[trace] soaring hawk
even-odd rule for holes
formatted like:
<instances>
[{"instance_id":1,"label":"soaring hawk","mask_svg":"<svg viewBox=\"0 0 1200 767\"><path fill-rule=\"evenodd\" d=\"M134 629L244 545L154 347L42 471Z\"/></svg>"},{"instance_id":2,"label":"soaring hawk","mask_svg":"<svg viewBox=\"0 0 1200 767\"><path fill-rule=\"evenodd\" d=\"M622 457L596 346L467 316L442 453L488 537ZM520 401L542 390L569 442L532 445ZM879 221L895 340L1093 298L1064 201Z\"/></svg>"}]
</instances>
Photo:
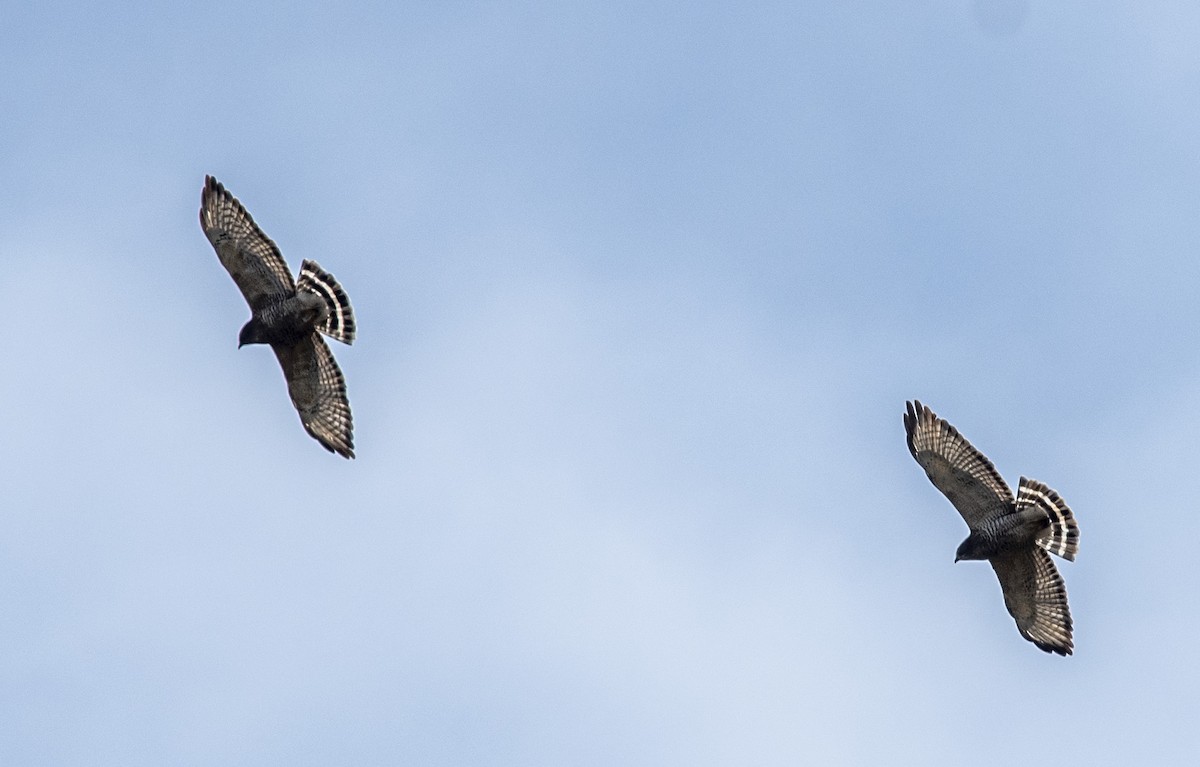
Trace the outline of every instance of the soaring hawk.
<instances>
[{"instance_id":1,"label":"soaring hawk","mask_svg":"<svg viewBox=\"0 0 1200 767\"><path fill-rule=\"evenodd\" d=\"M353 458L352 420L344 377L321 333L350 345L355 338L355 323L348 297L334 277L309 260L302 261L299 279L295 282L276 244L261 231L245 208L214 177L206 176L199 215L202 229L249 305L253 315L240 331L239 346L258 343L270 344L282 368L292 401L307 432L325 448L347 458Z\"/></svg>"},{"instance_id":2,"label":"soaring hawk","mask_svg":"<svg viewBox=\"0 0 1200 767\"><path fill-rule=\"evenodd\" d=\"M1073 652L1072 625L1065 585L1048 553L1073 561L1078 548L1079 531L1073 514L1059 495L1044 484L1021 476L1016 500L990 460L972 446L956 429L918 401L908 402L904 422L909 450L935 486L950 500L969 526L970 533L957 550L955 560L989 560L999 580L1006 605L1022 636L1044 651L1068 656Z\"/></svg>"}]
</instances>

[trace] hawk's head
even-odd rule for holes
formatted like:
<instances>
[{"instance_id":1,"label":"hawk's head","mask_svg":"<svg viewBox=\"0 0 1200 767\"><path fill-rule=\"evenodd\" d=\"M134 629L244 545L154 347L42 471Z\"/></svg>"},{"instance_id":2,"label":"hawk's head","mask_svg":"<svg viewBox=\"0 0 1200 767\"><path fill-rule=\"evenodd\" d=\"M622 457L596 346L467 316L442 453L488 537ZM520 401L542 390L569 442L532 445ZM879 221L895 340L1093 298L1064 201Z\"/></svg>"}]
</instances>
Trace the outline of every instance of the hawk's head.
<instances>
[{"instance_id":1,"label":"hawk's head","mask_svg":"<svg viewBox=\"0 0 1200 767\"><path fill-rule=\"evenodd\" d=\"M988 558L987 552L983 551L985 543L972 534L961 543L956 551L955 560L956 563L962 560L979 560Z\"/></svg>"},{"instance_id":2,"label":"hawk's head","mask_svg":"<svg viewBox=\"0 0 1200 767\"><path fill-rule=\"evenodd\" d=\"M265 336L265 329L257 318L251 318L242 328L239 335L239 348L247 344L264 343L268 342Z\"/></svg>"}]
</instances>

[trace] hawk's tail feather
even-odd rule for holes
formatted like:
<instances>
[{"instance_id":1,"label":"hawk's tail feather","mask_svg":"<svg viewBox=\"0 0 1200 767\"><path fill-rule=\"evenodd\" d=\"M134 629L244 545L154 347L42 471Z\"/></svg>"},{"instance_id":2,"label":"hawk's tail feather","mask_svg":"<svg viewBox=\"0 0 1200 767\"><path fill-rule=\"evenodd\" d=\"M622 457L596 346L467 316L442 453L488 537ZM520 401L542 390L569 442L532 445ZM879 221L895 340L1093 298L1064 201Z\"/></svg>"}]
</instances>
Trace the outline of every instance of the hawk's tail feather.
<instances>
[{"instance_id":1,"label":"hawk's tail feather","mask_svg":"<svg viewBox=\"0 0 1200 767\"><path fill-rule=\"evenodd\" d=\"M329 311L325 322L317 327L317 331L350 345L355 340L356 326L352 309L347 295L333 275L323 270L315 261L303 260L296 286L297 291L305 291L318 295L326 302Z\"/></svg>"},{"instance_id":2,"label":"hawk's tail feather","mask_svg":"<svg viewBox=\"0 0 1200 767\"><path fill-rule=\"evenodd\" d=\"M1021 477L1017 497L1017 508L1035 507L1045 512L1049 520L1049 528L1038 538L1037 543L1047 551L1070 561L1074 560L1078 550L1079 530L1077 523L1070 509L1056 492L1041 482Z\"/></svg>"}]
</instances>

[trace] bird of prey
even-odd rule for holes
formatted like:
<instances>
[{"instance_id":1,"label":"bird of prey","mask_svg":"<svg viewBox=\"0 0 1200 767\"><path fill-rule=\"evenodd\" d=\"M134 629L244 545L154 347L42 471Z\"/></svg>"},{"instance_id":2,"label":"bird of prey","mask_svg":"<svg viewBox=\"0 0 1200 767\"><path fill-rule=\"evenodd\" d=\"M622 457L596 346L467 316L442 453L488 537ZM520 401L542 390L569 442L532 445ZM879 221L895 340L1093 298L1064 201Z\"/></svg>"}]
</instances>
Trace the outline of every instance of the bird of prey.
<instances>
[{"instance_id":1,"label":"bird of prey","mask_svg":"<svg viewBox=\"0 0 1200 767\"><path fill-rule=\"evenodd\" d=\"M292 402L306 431L325 448L346 458L353 458L352 418L342 373L321 333L350 345L355 337L355 323L348 297L334 277L312 261L302 261L299 279L294 281L277 245L260 230L244 207L214 178L206 175L199 214L202 229L251 308L252 316L240 331L239 346L260 343L270 345L282 368Z\"/></svg>"},{"instance_id":2,"label":"bird of prey","mask_svg":"<svg viewBox=\"0 0 1200 767\"><path fill-rule=\"evenodd\" d=\"M990 460L976 449L952 426L918 401L908 402L904 422L909 450L933 483L952 503L969 526L969 535L958 548L955 560L989 560L998 577L1006 606L1022 636L1044 651L1066 656L1073 652L1072 625L1065 586L1049 554L1073 561L1078 549L1079 530L1072 513L1060 496L1041 482L1020 477L1016 500Z\"/></svg>"}]
</instances>

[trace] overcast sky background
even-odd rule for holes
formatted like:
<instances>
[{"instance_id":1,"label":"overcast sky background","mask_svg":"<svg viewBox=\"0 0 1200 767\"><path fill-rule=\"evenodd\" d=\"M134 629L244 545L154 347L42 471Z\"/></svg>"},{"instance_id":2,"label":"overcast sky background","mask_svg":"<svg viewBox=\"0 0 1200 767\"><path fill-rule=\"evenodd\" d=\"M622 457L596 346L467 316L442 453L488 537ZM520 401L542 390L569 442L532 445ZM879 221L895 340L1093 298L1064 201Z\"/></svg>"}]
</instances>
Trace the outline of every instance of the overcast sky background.
<instances>
[{"instance_id":1,"label":"overcast sky background","mask_svg":"<svg viewBox=\"0 0 1200 767\"><path fill-rule=\"evenodd\" d=\"M0 763L7 765L590 765L999 764L1042 758L1076 764L1182 763L1200 754L1196 468L1200 454L1200 6L1189 2L1106 3L1005 0L727 4L595 2L11 4L0 10L0 217L5 315L0 497ZM966 526L906 452L901 414L915 396L956 425L1013 483L1024 473L1060 491L1082 529L1079 561L1061 564L1075 617L1076 655L1050 657L1019 637L987 565L951 562ZM314 258L343 282L359 318L359 341L336 349L355 414L357 461L331 456L302 431L271 352L235 344L249 310L201 232L196 215L205 173L220 178L280 246L291 268Z\"/></svg>"}]
</instances>

